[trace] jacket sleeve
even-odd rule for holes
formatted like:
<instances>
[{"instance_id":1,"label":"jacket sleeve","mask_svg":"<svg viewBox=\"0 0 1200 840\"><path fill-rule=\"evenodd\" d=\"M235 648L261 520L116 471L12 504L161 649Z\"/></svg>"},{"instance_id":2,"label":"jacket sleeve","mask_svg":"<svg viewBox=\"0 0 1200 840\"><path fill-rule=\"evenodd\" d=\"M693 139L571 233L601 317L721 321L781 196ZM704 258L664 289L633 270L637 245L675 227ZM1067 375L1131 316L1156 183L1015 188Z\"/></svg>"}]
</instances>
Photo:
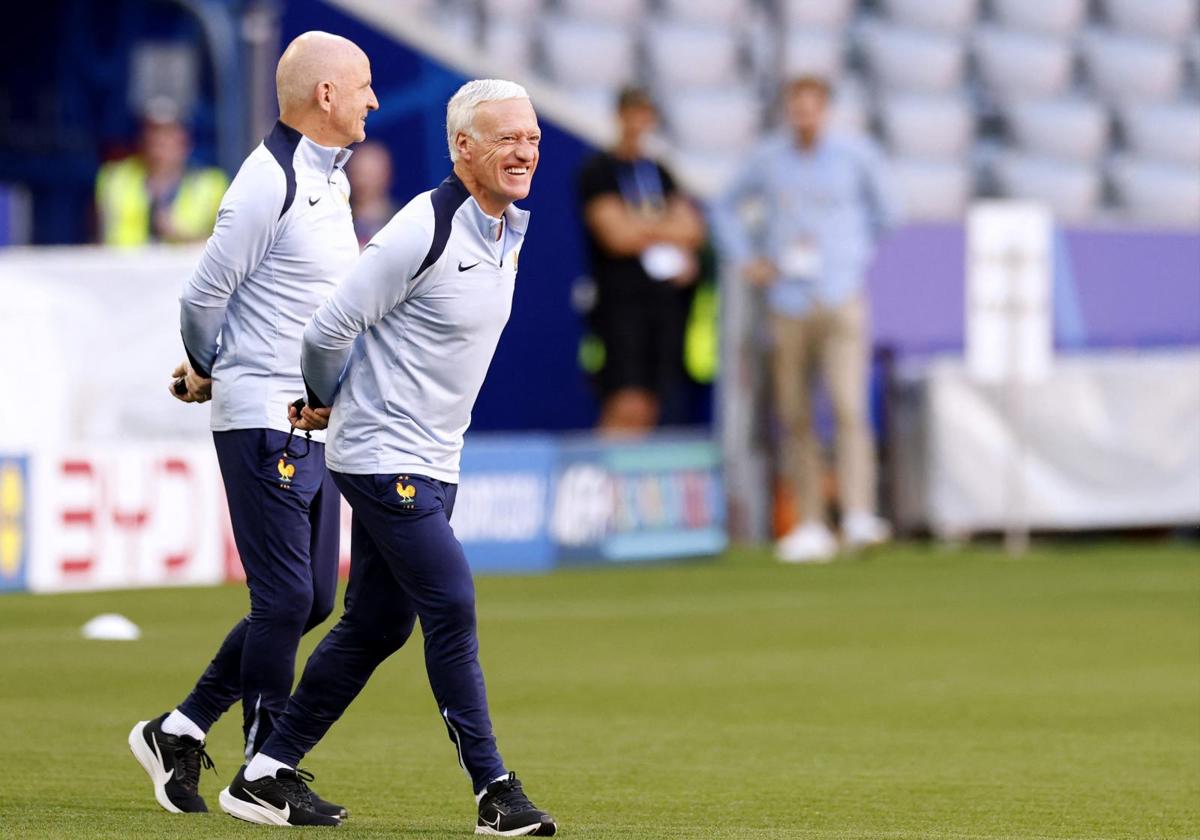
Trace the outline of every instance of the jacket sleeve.
<instances>
[{"instance_id":1,"label":"jacket sleeve","mask_svg":"<svg viewBox=\"0 0 1200 840\"><path fill-rule=\"evenodd\" d=\"M213 232L207 243L197 268L185 286L180 299L181 313L181 332L186 353L193 368L200 376L209 377L218 352L218 336L222 328L229 300L239 284L261 263L277 234L286 193L286 178L274 161L249 160L240 170L221 202Z\"/></svg>"},{"instance_id":2,"label":"jacket sleeve","mask_svg":"<svg viewBox=\"0 0 1200 840\"><path fill-rule=\"evenodd\" d=\"M411 293L416 280L415 275L429 249L433 233L414 219L396 217L367 246L350 273L330 298L315 311L303 334L301 364L309 404L315 408L332 405L357 338L404 301Z\"/></svg>"},{"instance_id":3,"label":"jacket sleeve","mask_svg":"<svg viewBox=\"0 0 1200 840\"><path fill-rule=\"evenodd\" d=\"M721 253L728 262L738 266L753 258L754 252L751 235L743 218L742 206L745 202L764 197L769 157L761 146L751 154L725 190L710 207L711 228Z\"/></svg>"}]
</instances>

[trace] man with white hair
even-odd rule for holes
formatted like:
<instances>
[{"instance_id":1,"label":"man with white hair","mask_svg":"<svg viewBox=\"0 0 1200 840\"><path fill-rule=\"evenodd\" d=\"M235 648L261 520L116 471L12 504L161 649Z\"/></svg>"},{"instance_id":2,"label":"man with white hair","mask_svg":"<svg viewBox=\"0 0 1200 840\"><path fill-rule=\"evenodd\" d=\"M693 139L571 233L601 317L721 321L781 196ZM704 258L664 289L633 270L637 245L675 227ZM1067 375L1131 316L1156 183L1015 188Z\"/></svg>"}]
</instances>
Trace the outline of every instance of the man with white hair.
<instances>
[{"instance_id":1,"label":"man with white hair","mask_svg":"<svg viewBox=\"0 0 1200 840\"><path fill-rule=\"evenodd\" d=\"M512 203L527 196L539 158L540 133L535 112L523 87L503 80L475 80L461 87L447 106L447 134L453 171L439 186L414 198L369 242L358 264L332 297L316 311L303 336L302 361L308 404L297 418L297 428L320 428L329 415L327 465L353 510L351 571L342 618L316 648L273 734L221 795L221 808L242 820L275 825L336 825L339 819L318 813L303 782L296 784L296 766L344 712L378 665L403 645L420 617L429 682L459 761L471 779L478 809L475 833L501 836L554 835L556 821L530 803L514 773L507 771L495 744L478 652L473 580L464 553L449 524L456 496L461 449L470 414L508 315L529 214Z\"/></svg>"},{"instance_id":2,"label":"man with white hair","mask_svg":"<svg viewBox=\"0 0 1200 840\"><path fill-rule=\"evenodd\" d=\"M132 752L151 778L158 804L174 813L208 810L197 788L201 765L212 766L204 747L209 727L241 697L246 756L253 755L270 734L275 717L283 711L293 684L296 653L301 636L332 613L337 583L340 498L325 469L322 436L290 444L287 406L301 388L300 342L305 323L357 261L359 250L351 218L344 165L351 153L345 146L364 140L366 116L377 108L367 56L353 42L324 32L308 32L293 40L279 60L276 82L281 116L269 135L246 159L222 201L213 233L181 299L181 328L187 359L173 372L172 395L186 403L213 401L211 423L235 539L250 591L250 613L233 627L189 696L172 711L135 725L128 738ZM324 813L345 815L343 807L315 799L315 806Z\"/></svg>"}]
</instances>

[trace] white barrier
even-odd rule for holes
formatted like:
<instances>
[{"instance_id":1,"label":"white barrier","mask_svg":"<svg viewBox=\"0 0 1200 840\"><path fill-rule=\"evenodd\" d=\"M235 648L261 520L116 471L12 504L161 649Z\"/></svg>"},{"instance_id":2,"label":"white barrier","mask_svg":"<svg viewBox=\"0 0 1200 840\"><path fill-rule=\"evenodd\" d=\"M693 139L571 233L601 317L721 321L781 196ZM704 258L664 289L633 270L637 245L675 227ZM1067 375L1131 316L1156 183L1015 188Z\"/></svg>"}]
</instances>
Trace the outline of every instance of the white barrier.
<instances>
[{"instance_id":1,"label":"white barrier","mask_svg":"<svg viewBox=\"0 0 1200 840\"><path fill-rule=\"evenodd\" d=\"M179 295L199 256L197 248L164 246L131 251L88 248L22 249L0 252L0 391L9 397L0 445L19 451L66 442L207 438L208 409L179 403L166 394L172 368L184 358L179 331Z\"/></svg>"},{"instance_id":2,"label":"white barrier","mask_svg":"<svg viewBox=\"0 0 1200 840\"><path fill-rule=\"evenodd\" d=\"M232 545L227 514L221 503L220 482L211 445L141 445L116 446L81 445L29 457L25 509L29 512L27 585L33 592L122 587L212 584L223 580Z\"/></svg>"},{"instance_id":3,"label":"white barrier","mask_svg":"<svg viewBox=\"0 0 1200 840\"><path fill-rule=\"evenodd\" d=\"M1200 351L1164 351L1151 353L1111 352L1057 358L1045 382L1027 385L1027 454L1022 469L1030 527L1055 530L1200 524ZM896 464L893 493L899 524L909 529L927 527L937 534L952 537L1005 528L1007 511L1005 480L1013 450L1014 423L1005 409L1003 388L973 382L960 361L945 359L904 371L893 413L892 451Z\"/></svg>"},{"instance_id":4,"label":"white barrier","mask_svg":"<svg viewBox=\"0 0 1200 840\"><path fill-rule=\"evenodd\" d=\"M128 252L79 247L0 252L0 392L11 396L5 416L0 455L0 589L52 591L218 583L242 578L208 426L209 406L185 405L166 393L172 369L183 357L178 324L178 295L198 256L197 248L158 247ZM464 478L453 522L476 572L543 572L562 562L621 562L716 553L725 547L724 498L715 449L706 437L661 436L643 443L617 444L529 435L471 436L463 456ZM343 503L341 563L349 560L349 508ZM586 532L574 521L582 511L588 513ZM582 472L599 479L595 485L575 480Z\"/></svg>"}]
</instances>

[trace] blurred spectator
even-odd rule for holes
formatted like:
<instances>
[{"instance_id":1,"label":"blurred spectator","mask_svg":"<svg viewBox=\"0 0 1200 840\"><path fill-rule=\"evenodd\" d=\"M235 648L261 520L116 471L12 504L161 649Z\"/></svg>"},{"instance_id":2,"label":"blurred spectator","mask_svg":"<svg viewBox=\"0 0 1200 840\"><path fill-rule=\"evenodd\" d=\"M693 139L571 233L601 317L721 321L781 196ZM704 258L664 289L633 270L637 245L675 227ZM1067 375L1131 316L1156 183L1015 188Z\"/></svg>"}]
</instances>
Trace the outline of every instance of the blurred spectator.
<instances>
[{"instance_id":1,"label":"blurred spectator","mask_svg":"<svg viewBox=\"0 0 1200 840\"><path fill-rule=\"evenodd\" d=\"M139 153L101 166L96 181L95 198L99 222L99 240L104 244L118 246L137 246L152 242L181 242L203 240L211 234L228 179L219 168L188 168L191 143L188 131L180 121L177 107L167 99L150 102L143 117Z\"/></svg>"},{"instance_id":2,"label":"blurred spectator","mask_svg":"<svg viewBox=\"0 0 1200 840\"><path fill-rule=\"evenodd\" d=\"M357 146L347 167L351 190L350 198L355 231L360 245L364 245L389 221L398 209L390 195L393 174L391 155L384 144L368 141Z\"/></svg>"},{"instance_id":3,"label":"blurred spectator","mask_svg":"<svg viewBox=\"0 0 1200 840\"><path fill-rule=\"evenodd\" d=\"M777 545L778 558L792 563L828 559L837 552L837 541L827 525L822 490L823 460L811 410L815 371L819 370L831 397L836 419L836 458L844 544L853 548L884 541L890 537L890 525L875 515L876 467L868 410L870 332L864 290L865 278L879 232L896 220L897 208L881 155L865 137L826 133L830 95L828 82L817 77L801 77L785 85L786 131L763 142L751 155L715 209L716 233L731 264L744 279L766 289L773 341L772 364L775 404L782 432L783 468L796 493L798 524ZM740 215L741 205L750 198L762 202L765 228L756 240Z\"/></svg>"},{"instance_id":4,"label":"blurred spectator","mask_svg":"<svg viewBox=\"0 0 1200 840\"><path fill-rule=\"evenodd\" d=\"M683 346L691 292L699 268L696 253L705 236L704 222L693 204L678 189L670 172L647 154L645 139L658 125L658 112L646 91L630 86L619 93L617 105L618 137L616 146L589 159L579 173L579 191L597 297L591 312L591 329L604 348L598 380L602 399L600 429L615 432L642 432L662 421L675 422L684 381Z\"/></svg>"}]
</instances>

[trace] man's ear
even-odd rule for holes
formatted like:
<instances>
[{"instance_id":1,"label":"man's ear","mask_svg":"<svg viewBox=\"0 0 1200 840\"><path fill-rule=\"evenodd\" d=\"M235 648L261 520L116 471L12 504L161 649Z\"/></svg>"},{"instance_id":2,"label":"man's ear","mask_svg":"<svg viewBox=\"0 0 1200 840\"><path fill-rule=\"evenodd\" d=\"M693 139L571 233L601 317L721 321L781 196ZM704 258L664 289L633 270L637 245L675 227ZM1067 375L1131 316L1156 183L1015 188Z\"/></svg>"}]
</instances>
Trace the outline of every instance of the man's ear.
<instances>
[{"instance_id":1,"label":"man's ear","mask_svg":"<svg viewBox=\"0 0 1200 840\"><path fill-rule=\"evenodd\" d=\"M471 138L466 132L460 131L456 134L455 141L455 147L460 158L470 160L470 154Z\"/></svg>"},{"instance_id":2,"label":"man's ear","mask_svg":"<svg viewBox=\"0 0 1200 840\"><path fill-rule=\"evenodd\" d=\"M324 112L328 113L332 111L333 87L333 83L324 81L317 84L315 91L316 100L318 105Z\"/></svg>"}]
</instances>

